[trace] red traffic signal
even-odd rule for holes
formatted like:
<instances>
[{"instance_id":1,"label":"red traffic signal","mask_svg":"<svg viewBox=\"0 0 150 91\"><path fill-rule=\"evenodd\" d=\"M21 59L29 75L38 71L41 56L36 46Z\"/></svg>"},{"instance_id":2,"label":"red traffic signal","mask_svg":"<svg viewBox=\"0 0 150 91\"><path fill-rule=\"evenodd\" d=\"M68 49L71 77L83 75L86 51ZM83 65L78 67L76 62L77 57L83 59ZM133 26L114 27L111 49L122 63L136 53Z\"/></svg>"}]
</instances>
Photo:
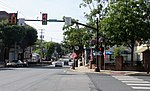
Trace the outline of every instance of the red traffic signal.
<instances>
[{"instance_id":1,"label":"red traffic signal","mask_svg":"<svg viewBox=\"0 0 150 91\"><path fill-rule=\"evenodd\" d=\"M104 51L104 47L100 47L99 49L101 52L102 54Z\"/></svg>"},{"instance_id":2,"label":"red traffic signal","mask_svg":"<svg viewBox=\"0 0 150 91\"><path fill-rule=\"evenodd\" d=\"M16 25L17 23L17 13L9 13L9 17L8 21L9 19L9 24L11 24Z\"/></svg>"},{"instance_id":3,"label":"red traffic signal","mask_svg":"<svg viewBox=\"0 0 150 91\"><path fill-rule=\"evenodd\" d=\"M42 16L42 25L47 25L47 13L43 13Z\"/></svg>"}]
</instances>

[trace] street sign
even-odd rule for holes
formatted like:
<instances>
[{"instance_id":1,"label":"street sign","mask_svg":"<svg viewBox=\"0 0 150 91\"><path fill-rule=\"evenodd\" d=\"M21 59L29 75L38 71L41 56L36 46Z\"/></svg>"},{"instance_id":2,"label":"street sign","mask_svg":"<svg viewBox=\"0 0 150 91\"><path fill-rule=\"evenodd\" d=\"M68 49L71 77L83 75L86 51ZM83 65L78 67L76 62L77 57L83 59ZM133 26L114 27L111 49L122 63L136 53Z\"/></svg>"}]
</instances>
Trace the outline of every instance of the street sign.
<instances>
[{"instance_id":1,"label":"street sign","mask_svg":"<svg viewBox=\"0 0 150 91\"><path fill-rule=\"evenodd\" d=\"M79 46L74 46L75 50L79 50Z\"/></svg>"},{"instance_id":2,"label":"street sign","mask_svg":"<svg viewBox=\"0 0 150 91\"><path fill-rule=\"evenodd\" d=\"M71 17L65 17L65 25L71 25Z\"/></svg>"},{"instance_id":3,"label":"street sign","mask_svg":"<svg viewBox=\"0 0 150 91\"><path fill-rule=\"evenodd\" d=\"M25 26L25 18L19 18L18 23L19 26Z\"/></svg>"}]
</instances>

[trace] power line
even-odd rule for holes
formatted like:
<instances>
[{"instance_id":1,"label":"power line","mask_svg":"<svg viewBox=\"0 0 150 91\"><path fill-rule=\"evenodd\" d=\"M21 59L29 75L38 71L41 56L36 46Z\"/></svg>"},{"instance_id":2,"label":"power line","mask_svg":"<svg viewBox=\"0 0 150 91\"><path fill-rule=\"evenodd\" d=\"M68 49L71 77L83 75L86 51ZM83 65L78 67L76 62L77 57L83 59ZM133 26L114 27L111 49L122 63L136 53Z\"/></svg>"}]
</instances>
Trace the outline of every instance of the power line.
<instances>
[{"instance_id":1,"label":"power line","mask_svg":"<svg viewBox=\"0 0 150 91\"><path fill-rule=\"evenodd\" d=\"M17 11L17 9L13 7L12 7L4 2L0 1L1 4L2 2L3 6L4 6L11 10L16 11Z\"/></svg>"}]
</instances>

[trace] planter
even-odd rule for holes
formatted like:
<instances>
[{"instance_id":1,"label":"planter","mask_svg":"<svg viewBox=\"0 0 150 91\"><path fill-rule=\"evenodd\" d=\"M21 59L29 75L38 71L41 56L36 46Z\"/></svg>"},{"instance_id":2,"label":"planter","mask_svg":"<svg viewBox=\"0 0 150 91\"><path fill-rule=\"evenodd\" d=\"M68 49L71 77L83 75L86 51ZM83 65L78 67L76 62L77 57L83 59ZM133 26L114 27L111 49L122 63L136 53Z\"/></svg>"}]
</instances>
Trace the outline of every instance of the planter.
<instances>
[{"instance_id":1,"label":"planter","mask_svg":"<svg viewBox=\"0 0 150 91\"><path fill-rule=\"evenodd\" d=\"M115 70L119 71L123 70L123 56L117 56L115 60Z\"/></svg>"}]
</instances>

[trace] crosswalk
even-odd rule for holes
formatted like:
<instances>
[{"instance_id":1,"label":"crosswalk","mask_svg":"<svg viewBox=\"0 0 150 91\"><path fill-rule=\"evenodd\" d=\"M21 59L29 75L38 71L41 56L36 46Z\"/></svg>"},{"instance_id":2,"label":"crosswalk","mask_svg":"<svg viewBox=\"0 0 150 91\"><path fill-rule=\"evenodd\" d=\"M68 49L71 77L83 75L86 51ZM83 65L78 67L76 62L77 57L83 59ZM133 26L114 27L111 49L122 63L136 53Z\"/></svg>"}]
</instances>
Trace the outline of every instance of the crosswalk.
<instances>
[{"instance_id":1,"label":"crosswalk","mask_svg":"<svg viewBox=\"0 0 150 91\"><path fill-rule=\"evenodd\" d=\"M124 83L129 86L131 86L132 89L140 91L142 90L143 91L145 90L148 91L146 90L150 91L150 82L148 81L144 81L143 79L135 78L137 77L127 76L111 76L118 80L122 82L123 83Z\"/></svg>"}]
</instances>

